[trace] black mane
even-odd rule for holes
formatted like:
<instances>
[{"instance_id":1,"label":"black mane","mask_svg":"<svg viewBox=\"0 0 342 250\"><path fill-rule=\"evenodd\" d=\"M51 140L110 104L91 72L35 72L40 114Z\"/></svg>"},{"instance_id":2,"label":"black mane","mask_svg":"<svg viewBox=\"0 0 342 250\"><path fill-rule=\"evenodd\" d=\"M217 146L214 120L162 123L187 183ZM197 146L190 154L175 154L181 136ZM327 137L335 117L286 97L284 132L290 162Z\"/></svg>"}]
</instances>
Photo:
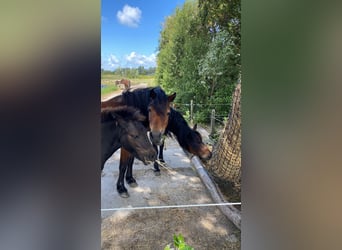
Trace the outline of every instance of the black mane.
<instances>
[{"instance_id":1,"label":"black mane","mask_svg":"<svg viewBox=\"0 0 342 250\"><path fill-rule=\"evenodd\" d=\"M148 116L148 107L151 103L151 91L155 92L155 97L153 101L154 102L158 104L167 102L168 98L164 91L158 86L158 87L141 88L133 90L134 91L126 91L122 93L123 100L126 105L129 106L133 106L137 108L139 108L143 115ZM159 108L159 104L154 107Z\"/></svg>"}]
</instances>

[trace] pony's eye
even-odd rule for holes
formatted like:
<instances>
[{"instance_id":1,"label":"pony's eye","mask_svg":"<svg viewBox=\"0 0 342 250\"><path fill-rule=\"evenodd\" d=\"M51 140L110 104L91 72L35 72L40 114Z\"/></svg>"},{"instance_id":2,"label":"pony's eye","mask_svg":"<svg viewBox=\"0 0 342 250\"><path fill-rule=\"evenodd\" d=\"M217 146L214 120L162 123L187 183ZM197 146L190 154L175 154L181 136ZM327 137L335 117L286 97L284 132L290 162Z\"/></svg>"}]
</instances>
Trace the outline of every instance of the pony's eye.
<instances>
[{"instance_id":1,"label":"pony's eye","mask_svg":"<svg viewBox=\"0 0 342 250\"><path fill-rule=\"evenodd\" d=\"M148 108L148 112L151 112L151 108Z\"/></svg>"},{"instance_id":2,"label":"pony's eye","mask_svg":"<svg viewBox=\"0 0 342 250\"><path fill-rule=\"evenodd\" d=\"M167 112L168 117L170 114L170 112Z\"/></svg>"}]
</instances>

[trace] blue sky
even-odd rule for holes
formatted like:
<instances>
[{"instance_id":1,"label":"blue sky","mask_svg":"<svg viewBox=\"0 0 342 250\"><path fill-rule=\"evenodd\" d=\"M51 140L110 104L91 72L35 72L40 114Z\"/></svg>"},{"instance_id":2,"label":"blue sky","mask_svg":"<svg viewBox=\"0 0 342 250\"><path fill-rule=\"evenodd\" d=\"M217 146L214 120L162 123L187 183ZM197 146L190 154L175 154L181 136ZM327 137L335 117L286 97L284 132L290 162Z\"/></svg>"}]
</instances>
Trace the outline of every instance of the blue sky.
<instances>
[{"instance_id":1,"label":"blue sky","mask_svg":"<svg viewBox=\"0 0 342 250\"><path fill-rule=\"evenodd\" d=\"M108 70L112 70L118 67L134 67L143 66L146 68L156 66L156 58L158 46L159 36L164 21L166 17L172 14L177 6L182 6L185 0L106 0L102 0L101 5L101 68Z\"/></svg>"}]
</instances>

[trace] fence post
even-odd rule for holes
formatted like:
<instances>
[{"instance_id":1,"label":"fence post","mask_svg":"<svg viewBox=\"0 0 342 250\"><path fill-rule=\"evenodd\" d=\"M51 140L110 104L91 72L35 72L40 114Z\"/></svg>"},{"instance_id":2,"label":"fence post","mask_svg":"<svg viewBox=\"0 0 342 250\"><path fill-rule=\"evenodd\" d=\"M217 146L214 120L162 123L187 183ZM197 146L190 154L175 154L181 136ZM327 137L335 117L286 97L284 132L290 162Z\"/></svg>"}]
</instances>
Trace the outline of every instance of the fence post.
<instances>
[{"instance_id":1,"label":"fence post","mask_svg":"<svg viewBox=\"0 0 342 250\"><path fill-rule=\"evenodd\" d=\"M212 136L215 132L215 109L212 109L211 113L211 117L210 130L210 135Z\"/></svg>"},{"instance_id":2,"label":"fence post","mask_svg":"<svg viewBox=\"0 0 342 250\"><path fill-rule=\"evenodd\" d=\"M193 124L193 100L191 100L190 105L190 123Z\"/></svg>"}]
</instances>

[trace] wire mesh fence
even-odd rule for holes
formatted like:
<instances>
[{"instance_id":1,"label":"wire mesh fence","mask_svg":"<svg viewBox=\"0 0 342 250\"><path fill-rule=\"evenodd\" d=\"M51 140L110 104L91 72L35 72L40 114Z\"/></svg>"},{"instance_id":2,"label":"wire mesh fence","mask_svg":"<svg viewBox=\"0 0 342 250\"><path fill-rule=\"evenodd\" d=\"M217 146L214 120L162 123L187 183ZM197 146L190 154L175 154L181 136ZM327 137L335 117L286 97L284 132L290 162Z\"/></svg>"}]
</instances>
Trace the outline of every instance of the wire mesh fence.
<instances>
[{"instance_id":1,"label":"wire mesh fence","mask_svg":"<svg viewBox=\"0 0 342 250\"><path fill-rule=\"evenodd\" d=\"M195 103L192 99L189 103L181 103L177 102L173 103L173 107L183 115L189 122L193 123L200 119L208 122L204 122L204 124L209 126L209 132L212 136L215 133L218 126L222 127L225 123L229 114L227 110L229 110L231 105L229 104L219 104L221 103L207 104Z\"/></svg>"}]
</instances>

